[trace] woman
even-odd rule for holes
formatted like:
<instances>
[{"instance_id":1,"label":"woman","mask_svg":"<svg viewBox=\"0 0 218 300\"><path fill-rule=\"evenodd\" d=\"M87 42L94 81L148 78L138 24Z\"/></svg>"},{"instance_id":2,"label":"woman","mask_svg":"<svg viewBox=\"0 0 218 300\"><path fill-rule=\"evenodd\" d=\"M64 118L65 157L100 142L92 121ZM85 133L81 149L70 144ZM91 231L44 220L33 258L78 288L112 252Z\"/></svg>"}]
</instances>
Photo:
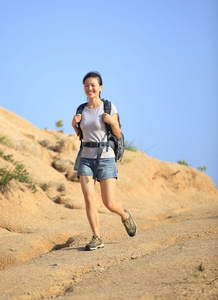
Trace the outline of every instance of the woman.
<instances>
[{"instance_id":1,"label":"woman","mask_svg":"<svg viewBox=\"0 0 218 300\"><path fill-rule=\"evenodd\" d=\"M88 220L93 233L92 239L88 245L86 245L85 250L95 250L104 247L104 244L100 235L99 222L99 218L96 204L96 200L94 184L96 179L100 182L101 194L103 203L110 211L119 215L125 227L127 232L130 236L134 236L137 231L137 225L133 219L132 214L129 210L125 210L120 203L115 200L115 190L117 174L114 151L111 147L104 147L101 156L95 177L94 179L94 171L98 150L97 146L91 147L83 146L80 161L77 170L77 176L79 177L84 198ZM104 109L103 102L100 97L103 85L101 75L97 72L90 72L83 77L84 90L88 99L87 103L81 114L76 114L73 118L72 125L77 135L80 136L82 129L83 143L92 142L98 146L100 142L107 142L107 137L105 123L110 124L113 133L118 140L121 134L116 107L111 103L111 114L104 113Z\"/></svg>"}]
</instances>

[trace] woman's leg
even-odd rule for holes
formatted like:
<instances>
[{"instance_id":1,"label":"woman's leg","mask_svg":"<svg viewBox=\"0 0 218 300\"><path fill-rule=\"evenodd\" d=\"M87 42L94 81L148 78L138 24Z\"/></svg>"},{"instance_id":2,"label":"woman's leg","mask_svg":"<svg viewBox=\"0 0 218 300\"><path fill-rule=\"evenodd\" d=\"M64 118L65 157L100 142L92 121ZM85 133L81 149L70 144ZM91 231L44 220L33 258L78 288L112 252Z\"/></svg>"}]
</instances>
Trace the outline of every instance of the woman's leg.
<instances>
[{"instance_id":1,"label":"woman's leg","mask_svg":"<svg viewBox=\"0 0 218 300\"><path fill-rule=\"evenodd\" d=\"M92 176L82 175L80 177L80 181L85 201L86 208L86 212L89 222L89 223L94 235L99 236L100 236L99 227L99 218L96 204L96 200L94 182Z\"/></svg>"},{"instance_id":2,"label":"woman's leg","mask_svg":"<svg viewBox=\"0 0 218 300\"><path fill-rule=\"evenodd\" d=\"M100 180L100 184L101 190L102 200L105 206L112 212L117 214L121 216L122 220L123 220L129 217L129 215L125 212L123 207L121 203L117 202L115 199L115 198L116 178L107 178L109 179L104 179Z\"/></svg>"}]
</instances>

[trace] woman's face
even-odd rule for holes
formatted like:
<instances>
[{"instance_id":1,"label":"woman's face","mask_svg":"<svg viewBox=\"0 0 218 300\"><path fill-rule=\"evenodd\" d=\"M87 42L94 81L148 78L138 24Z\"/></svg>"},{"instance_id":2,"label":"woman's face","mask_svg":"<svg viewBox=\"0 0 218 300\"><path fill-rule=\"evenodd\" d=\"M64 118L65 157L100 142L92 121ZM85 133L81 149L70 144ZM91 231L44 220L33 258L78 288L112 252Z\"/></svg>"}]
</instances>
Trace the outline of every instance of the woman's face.
<instances>
[{"instance_id":1,"label":"woman's face","mask_svg":"<svg viewBox=\"0 0 218 300\"><path fill-rule=\"evenodd\" d=\"M93 78L91 77L86 79L84 85L84 89L85 93L89 100L90 99L99 98L99 95L101 91L103 86L100 86L98 79L99 78Z\"/></svg>"}]
</instances>

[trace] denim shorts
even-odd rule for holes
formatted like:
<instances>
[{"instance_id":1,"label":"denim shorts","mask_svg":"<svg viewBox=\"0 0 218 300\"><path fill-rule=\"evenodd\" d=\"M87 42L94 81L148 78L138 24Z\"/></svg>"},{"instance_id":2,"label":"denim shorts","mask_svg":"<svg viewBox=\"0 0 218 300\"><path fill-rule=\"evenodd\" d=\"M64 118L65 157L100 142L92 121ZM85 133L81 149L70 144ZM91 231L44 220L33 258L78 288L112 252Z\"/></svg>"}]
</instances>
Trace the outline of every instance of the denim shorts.
<instances>
[{"instance_id":1,"label":"denim shorts","mask_svg":"<svg viewBox=\"0 0 218 300\"><path fill-rule=\"evenodd\" d=\"M114 178L118 179L117 178L117 170L116 165L115 158L103 158L101 159L100 159L96 177L97 177L97 181L99 181L103 179ZM86 158L81 157L81 158L77 172L77 176L85 175L91 176L93 177L94 172L94 168L96 161L96 159L92 159Z\"/></svg>"}]
</instances>

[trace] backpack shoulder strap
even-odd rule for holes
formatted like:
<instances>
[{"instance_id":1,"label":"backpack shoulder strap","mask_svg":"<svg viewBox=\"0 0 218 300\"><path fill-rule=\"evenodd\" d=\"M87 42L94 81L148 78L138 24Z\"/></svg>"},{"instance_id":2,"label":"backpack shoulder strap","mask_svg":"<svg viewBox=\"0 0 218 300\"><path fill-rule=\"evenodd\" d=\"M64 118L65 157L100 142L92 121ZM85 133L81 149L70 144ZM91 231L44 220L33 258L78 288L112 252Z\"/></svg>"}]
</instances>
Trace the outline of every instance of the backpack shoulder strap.
<instances>
[{"instance_id":1,"label":"backpack shoulder strap","mask_svg":"<svg viewBox=\"0 0 218 300\"><path fill-rule=\"evenodd\" d=\"M102 99L102 100L104 103L104 111L105 113L110 114L111 112L111 102L107 100Z\"/></svg>"},{"instance_id":2,"label":"backpack shoulder strap","mask_svg":"<svg viewBox=\"0 0 218 300\"><path fill-rule=\"evenodd\" d=\"M102 99L102 100L104 103L104 112L108 114L112 113L111 112L111 102L107 100ZM110 132L111 134L111 129L110 125L106 123L105 125L106 127L107 134L108 136Z\"/></svg>"},{"instance_id":3,"label":"backpack shoulder strap","mask_svg":"<svg viewBox=\"0 0 218 300\"><path fill-rule=\"evenodd\" d=\"M76 113L77 114L82 114L83 111L87 103L87 102L82 104L77 108ZM80 127L80 123L77 124L77 125L79 132L79 137L82 143L83 136L82 131Z\"/></svg>"},{"instance_id":4,"label":"backpack shoulder strap","mask_svg":"<svg viewBox=\"0 0 218 300\"><path fill-rule=\"evenodd\" d=\"M77 114L82 114L82 112L85 107L87 103L87 102L82 104L77 108L76 113Z\"/></svg>"}]
</instances>

